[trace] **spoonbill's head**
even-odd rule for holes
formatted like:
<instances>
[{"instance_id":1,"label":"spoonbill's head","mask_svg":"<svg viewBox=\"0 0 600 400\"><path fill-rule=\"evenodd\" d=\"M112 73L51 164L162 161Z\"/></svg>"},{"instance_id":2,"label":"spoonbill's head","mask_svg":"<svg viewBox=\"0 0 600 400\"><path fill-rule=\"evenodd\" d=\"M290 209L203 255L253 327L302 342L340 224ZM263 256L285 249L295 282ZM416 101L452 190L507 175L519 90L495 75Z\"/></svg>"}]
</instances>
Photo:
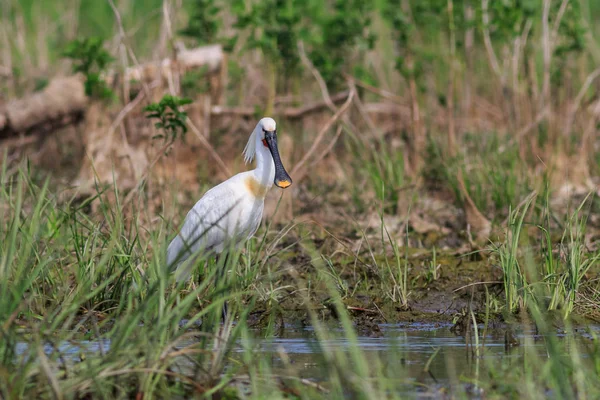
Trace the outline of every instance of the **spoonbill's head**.
<instances>
[{"instance_id":1,"label":"spoonbill's head","mask_svg":"<svg viewBox=\"0 0 600 400\"><path fill-rule=\"evenodd\" d=\"M284 189L288 187L292 184L292 180L282 164L278 149L276 130L276 124L275 120L269 117L265 117L259 121L250 138L244 150L244 159L246 163L251 162L258 151L265 157L271 157L274 163L275 171L274 184L279 187Z\"/></svg>"}]
</instances>

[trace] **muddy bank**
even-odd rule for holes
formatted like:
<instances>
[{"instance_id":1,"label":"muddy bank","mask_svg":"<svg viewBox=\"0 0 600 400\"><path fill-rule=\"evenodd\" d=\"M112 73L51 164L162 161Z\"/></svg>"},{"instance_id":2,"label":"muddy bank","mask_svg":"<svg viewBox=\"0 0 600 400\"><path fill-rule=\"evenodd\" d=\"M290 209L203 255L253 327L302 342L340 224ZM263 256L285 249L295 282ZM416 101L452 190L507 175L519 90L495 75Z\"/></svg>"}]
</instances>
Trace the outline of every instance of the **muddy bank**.
<instances>
[{"instance_id":1,"label":"muddy bank","mask_svg":"<svg viewBox=\"0 0 600 400\"><path fill-rule=\"evenodd\" d=\"M279 274L269 283L276 287L282 287L283 294L255 304L250 320L253 326L262 327L268 324L285 325L309 325L311 320L306 310L309 306L321 320L337 319L337 312L332 300L332 290L337 292L359 332L371 336L378 336L378 324L408 322L445 323L458 323L472 312L480 322L484 320L486 312L490 321L496 323L520 321L527 317L524 313L507 314L504 307L505 301L503 273L498 256L490 249L505 245L507 235L503 229L495 228L495 240L491 239L485 244L475 242L468 237L468 232L450 228L459 224L460 213L450 207L442 208L439 202L430 201L438 211L421 214L419 218L405 218L384 216L383 221L392 233L387 238L377 231L376 222L362 224L367 227L360 231L333 214L329 214L328 225L337 227L335 232L311 231L297 234L304 239L289 238L281 243L281 247L287 249L272 256L268 263L279 266ZM582 288L571 317L575 321L600 321L599 314L593 305L593 296L586 299L586 293L593 293L600 266L593 264L582 281ZM533 262L541 266L541 230L536 226L527 226L520 235L523 249L534 249ZM552 247L562 248L560 226L551 231ZM556 310L548 312L549 319L561 325L562 313L560 303ZM431 222L432 217L444 212L446 220L443 226ZM588 229L592 238L597 227L590 223ZM557 259L564 261L562 253L557 253ZM310 294L300 294L304 289ZM449 219L449 215L454 215L454 220Z\"/></svg>"}]
</instances>

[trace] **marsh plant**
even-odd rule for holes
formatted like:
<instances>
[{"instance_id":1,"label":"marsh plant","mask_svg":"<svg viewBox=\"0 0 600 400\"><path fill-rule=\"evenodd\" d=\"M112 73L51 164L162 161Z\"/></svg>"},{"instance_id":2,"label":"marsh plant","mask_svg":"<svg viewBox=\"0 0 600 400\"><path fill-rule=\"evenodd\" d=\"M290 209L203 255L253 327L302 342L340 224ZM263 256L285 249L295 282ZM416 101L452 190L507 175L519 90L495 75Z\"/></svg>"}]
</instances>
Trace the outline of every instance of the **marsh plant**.
<instances>
[{"instance_id":1,"label":"marsh plant","mask_svg":"<svg viewBox=\"0 0 600 400\"><path fill-rule=\"evenodd\" d=\"M192 99L182 98L171 95L166 95L157 103L153 103L145 107L146 118L158 120L154 123L154 127L160 131L153 138L161 138L167 143L172 143L178 138L184 141L187 130L186 121L187 113L181 109L184 106L192 103Z\"/></svg>"},{"instance_id":2,"label":"marsh plant","mask_svg":"<svg viewBox=\"0 0 600 400\"><path fill-rule=\"evenodd\" d=\"M114 95L112 91L106 84L101 75L107 67L114 59L104 47L104 41L97 36L74 40L67 45L63 51L62 56L73 60L73 72L83 74L85 78L85 94L90 97L102 100L107 100L112 99Z\"/></svg>"}]
</instances>

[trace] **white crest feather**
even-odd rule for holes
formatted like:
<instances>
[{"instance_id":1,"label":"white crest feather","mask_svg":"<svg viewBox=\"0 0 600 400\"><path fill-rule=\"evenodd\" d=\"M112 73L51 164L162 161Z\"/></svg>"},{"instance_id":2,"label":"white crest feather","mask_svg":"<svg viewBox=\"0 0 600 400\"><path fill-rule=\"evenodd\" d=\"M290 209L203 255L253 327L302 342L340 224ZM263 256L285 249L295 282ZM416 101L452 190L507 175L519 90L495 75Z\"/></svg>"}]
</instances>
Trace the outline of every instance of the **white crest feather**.
<instances>
[{"instance_id":1,"label":"white crest feather","mask_svg":"<svg viewBox=\"0 0 600 400\"><path fill-rule=\"evenodd\" d=\"M257 129L255 128L250 137L243 151L244 159L244 161L246 164L252 161L254 158L256 150L256 135Z\"/></svg>"}]
</instances>

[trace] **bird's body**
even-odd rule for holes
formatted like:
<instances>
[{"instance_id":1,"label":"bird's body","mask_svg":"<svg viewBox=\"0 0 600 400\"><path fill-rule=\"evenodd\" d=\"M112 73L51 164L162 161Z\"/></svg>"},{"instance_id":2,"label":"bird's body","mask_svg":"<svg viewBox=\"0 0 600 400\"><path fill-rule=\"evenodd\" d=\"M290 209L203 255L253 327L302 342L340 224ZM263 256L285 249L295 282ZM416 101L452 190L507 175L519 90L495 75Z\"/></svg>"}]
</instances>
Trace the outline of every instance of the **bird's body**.
<instances>
[{"instance_id":1,"label":"bird's body","mask_svg":"<svg viewBox=\"0 0 600 400\"><path fill-rule=\"evenodd\" d=\"M292 183L281 163L277 149L275 131L275 121L270 118L263 118L256 126L244 151L246 163L256 157L257 163L256 169L237 174L206 192L188 213L180 231L167 248L167 264L172 267L180 267L184 261L193 255L217 255L230 248L238 248L257 231L262 218L265 196L274 183L283 188L287 187ZM177 281L188 280L193 262L177 270Z\"/></svg>"},{"instance_id":2,"label":"bird's body","mask_svg":"<svg viewBox=\"0 0 600 400\"><path fill-rule=\"evenodd\" d=\"M179 256L181 263L193 254L220 254L227 246L238 247L254 235L260 224L264 207L264 198L270 186L265 185L258 181L251 170L238 174L207 191L188 213L180 232L169 245L167 252L167 263L172 266ZM186 280L189 276L189 270L179 273L178 280Z\"/></svg>"}]
</instances>

